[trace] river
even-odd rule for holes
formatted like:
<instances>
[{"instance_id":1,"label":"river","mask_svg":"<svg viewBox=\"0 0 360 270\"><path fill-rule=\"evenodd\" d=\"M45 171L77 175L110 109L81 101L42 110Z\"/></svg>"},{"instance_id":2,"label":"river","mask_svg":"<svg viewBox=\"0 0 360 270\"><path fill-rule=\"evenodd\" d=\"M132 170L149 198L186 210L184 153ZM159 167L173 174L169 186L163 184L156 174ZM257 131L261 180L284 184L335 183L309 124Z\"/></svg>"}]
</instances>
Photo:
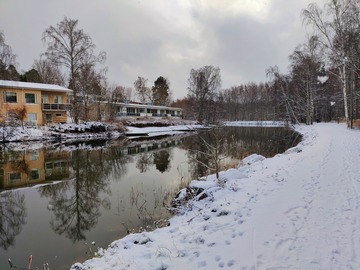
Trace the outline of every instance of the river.
<instances>
[{"instance_id":1,"label":"river","mask_svg":"<svg viewBox=\"0 0 360 270\"><path fill-rule=\"evenodd\" d=\"M223 156L228 157L222 162L223 168L240 165L239 161L250 154L257 153L269 157L282 152L298 143L302 139L299 135L283 128L227 127L217 131L203 131L167 137L155 140L101 141L86 143L62 144L39 148L34 147L15 151L1 150L0 188L0 269L9 269L9 257L15 267L27 269L29 255L33 258L32 269L42 269L46 262L51 269L69 269L72 264L91 258L99 247L105 248L113 241L133 232L148 230L167 225L171 215L168 210L168 206L178 190L188 184L190 180L212 173L205 164L211 163L211 157L205 153L209 149L206 145L218 144Z\"/></svg>"}]
</instances>

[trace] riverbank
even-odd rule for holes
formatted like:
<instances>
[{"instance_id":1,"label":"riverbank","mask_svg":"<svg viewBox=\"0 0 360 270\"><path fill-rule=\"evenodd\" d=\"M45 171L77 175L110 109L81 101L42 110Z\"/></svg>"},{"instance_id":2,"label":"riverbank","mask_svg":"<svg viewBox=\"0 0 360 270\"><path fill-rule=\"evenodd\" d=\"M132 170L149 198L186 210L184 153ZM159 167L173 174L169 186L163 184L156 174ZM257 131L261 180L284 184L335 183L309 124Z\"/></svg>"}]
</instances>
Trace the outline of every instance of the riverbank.
<instances>
[{"instance_id":1,"label":"riverbank","mask_svg":"<svg viewBox=\"0 0 360 270\"><path fill-rule=\"evenodd\" d=\"M194 121L178 120L157 120L147 119L149 120L126 121L110 123L96 122L84 122L77 124L54 124L50 125L33 127L8 126L0 127L0 142L5 143L43 142L62 141L62 142L77 141L104 140L112 140L128 136L133 136L138 134L142 136L154 136L173 135L193 130L199 127Z\"/></svg>"},{"instance_id":2,"label":"riverbank","mask_svg":"<svg viewBox=\"0 0 360 270\"><path fill-rule=\"evenodd\" d=\"M179 214L170 220L170 226L153 231L130 235L111 244L107 250L99 249L96 258L73 265L71 269L216 269L220 268L233 269L263 269L276 268L299 269L360 269L360 232L359 227L360 205L360 182L358 181L360 156L360 134L358 130L349 130L342 124L317 124L313 126L297 126L296 130L303 134L304 139L300 144L284 153L267 159L256 154L244 159L241 167L222 172L220 184L214 175L191 183L191 187L204 189L203 193L191 200L183 203Z\"/></svg>"}]
</instances>

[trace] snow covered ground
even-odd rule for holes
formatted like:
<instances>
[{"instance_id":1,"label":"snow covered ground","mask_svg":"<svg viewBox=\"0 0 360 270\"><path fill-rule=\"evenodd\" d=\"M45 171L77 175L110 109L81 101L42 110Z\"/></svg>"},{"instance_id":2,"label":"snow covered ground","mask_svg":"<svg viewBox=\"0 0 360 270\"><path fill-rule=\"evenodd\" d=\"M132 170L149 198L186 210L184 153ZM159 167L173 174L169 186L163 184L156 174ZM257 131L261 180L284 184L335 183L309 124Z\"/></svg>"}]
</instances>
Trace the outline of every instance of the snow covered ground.
<instances>
[{"instance_id":1,"label":"snow covered ground","mask_svg":"<svg viewBox=\"0 0 360 270\"><path fill-rule=\"evenodd\" d=\"M298 126L297 130L304 134L304 140L297 146L284 153L267 159L255 154L245 159L241 167L222 172L221 177L226 182L221 188L214 176L207 177L206 181L192 181L191 186L204 188L208 197L198 201L190 201L184 205L183 213L174 217L170 220L171 225L154 231L130 235L111 244L107 250L99 250L97 258L73 265L71 269L240 269L360 269L360 131L350 130L341 124L316 124L312 126Z\"/></svg>"},{"instance_id":2,"label":"snow covered ground","mask_svg":"<svg viewBox=\"0 0 360 270\"><path fill-rule=\"evenodd\" d=\"M136 127L127 127L127 131L125 133L126 135L131 136L144 136L151 137L167 135L171 135L180 134L186 132L193 131L197 129L203 128L203 126L202 125L194 124L188 125L190 124L186 125L176 125L164 127L144 127L140 128Z\"/></svg>"}]
</instances>

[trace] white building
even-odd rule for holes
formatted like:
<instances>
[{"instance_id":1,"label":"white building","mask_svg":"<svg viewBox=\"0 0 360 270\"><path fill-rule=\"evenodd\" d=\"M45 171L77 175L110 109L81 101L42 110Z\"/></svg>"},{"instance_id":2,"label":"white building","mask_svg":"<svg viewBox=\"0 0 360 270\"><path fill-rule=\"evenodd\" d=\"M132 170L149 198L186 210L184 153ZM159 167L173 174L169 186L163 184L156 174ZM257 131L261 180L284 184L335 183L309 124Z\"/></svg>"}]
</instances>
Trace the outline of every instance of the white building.
<instances>
[{"instance_id":1,"label":"white building","mask_svg":"<svg viewBox=\"0 0 360 270\"><path fill-rule=\"evenodd\" d=\"M151 104L133 103L129 102L126 102L122 103L116 103L117 111L117 117L165 117L182 118L182 109L180 108L171 107L163 106L156 106Z\"/></svg>"}]
</instances>

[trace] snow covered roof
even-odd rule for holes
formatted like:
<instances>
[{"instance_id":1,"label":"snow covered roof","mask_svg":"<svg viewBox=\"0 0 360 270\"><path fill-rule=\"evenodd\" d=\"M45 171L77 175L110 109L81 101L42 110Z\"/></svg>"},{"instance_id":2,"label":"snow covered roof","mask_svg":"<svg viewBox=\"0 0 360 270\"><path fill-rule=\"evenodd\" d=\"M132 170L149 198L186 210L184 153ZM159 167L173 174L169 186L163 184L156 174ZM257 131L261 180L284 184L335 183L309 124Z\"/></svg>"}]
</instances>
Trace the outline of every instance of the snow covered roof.
<instances>
[{"instance_id":1,"label":"snow covered roof","mask_svg":"<svg viewBox=\"0 0 360 270\"><path fill-rule=\"evenodd\" d=\"M121 107L138 108L148 108L152 109L169 110L177 110L182 111L183 109L181 108L165 106L155 105L150 104L134 103L127 103L119 102L115 104L117 104L121 106Z\"/></svg>"},{"instance_id":2,"label":"snow covered roof","mask_svg":"<svg viewBox=\"0 0 360 270\"><path fill-rule=\"evenodd\" d=\"M60 86L51 84L33 83L26 82L14 81L0 80L0 88L19 88L43 90L51 91L66 92L72 92L73 90Z\"/></svg>"}]
</instances>

